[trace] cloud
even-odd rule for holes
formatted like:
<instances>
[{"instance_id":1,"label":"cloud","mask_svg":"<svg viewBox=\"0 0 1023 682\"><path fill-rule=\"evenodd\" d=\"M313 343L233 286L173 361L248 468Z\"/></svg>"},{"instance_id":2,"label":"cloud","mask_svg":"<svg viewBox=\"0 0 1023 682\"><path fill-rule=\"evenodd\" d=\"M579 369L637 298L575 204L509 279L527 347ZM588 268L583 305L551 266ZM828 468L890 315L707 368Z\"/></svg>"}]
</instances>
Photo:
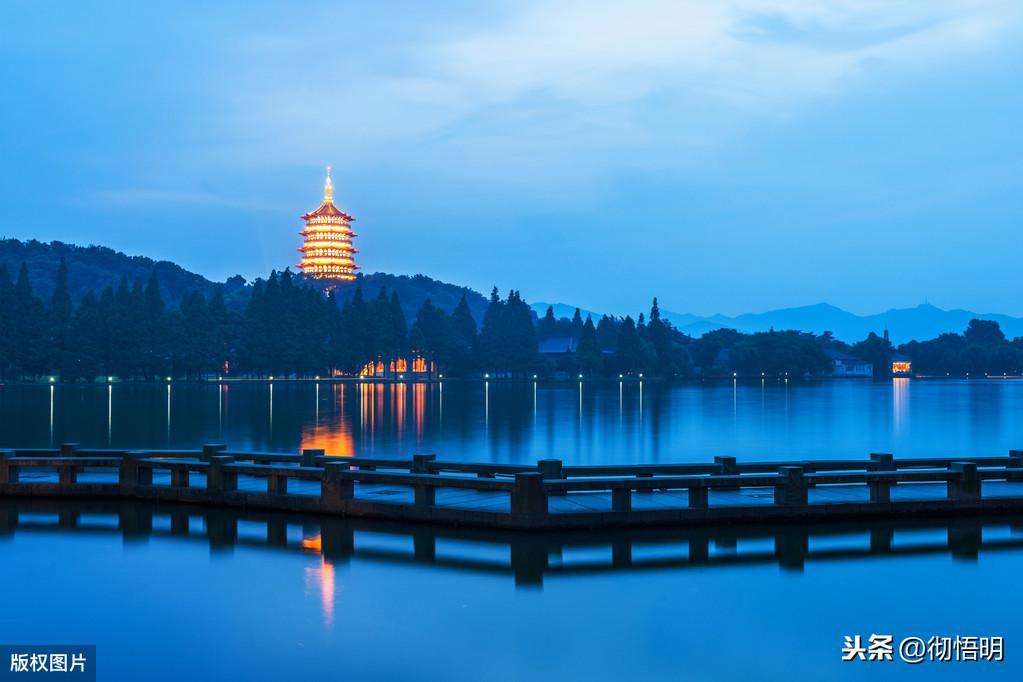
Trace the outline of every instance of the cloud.
<instances>
[{"instance_id":1,"label":"cloud","mask_svg":"<svg viewBox=\"0 0 1023 682\"><path fill-rule=\"evenodd\" d=\"M1017 3L1004 0L959 0L895 3L878 0L692 0L636 0L626 3L603 0L511 3L469 25L449 19L423 26L416 40L388 46L386 60L376 48L367 59L346 39L313 50L297 36L252 37L231 67L226 89L232 128L226 154L240 153L251 162L344 155L358 164L420 164L455 173L460 169L521 182L526 171L541 184L550 177L587 176L595 167L682 163L762 122L789 120L819 99L842 96L915 70L939 68L948 61L995 48L1019 29L1021 13Z\"/></svg>"}]
</instances>

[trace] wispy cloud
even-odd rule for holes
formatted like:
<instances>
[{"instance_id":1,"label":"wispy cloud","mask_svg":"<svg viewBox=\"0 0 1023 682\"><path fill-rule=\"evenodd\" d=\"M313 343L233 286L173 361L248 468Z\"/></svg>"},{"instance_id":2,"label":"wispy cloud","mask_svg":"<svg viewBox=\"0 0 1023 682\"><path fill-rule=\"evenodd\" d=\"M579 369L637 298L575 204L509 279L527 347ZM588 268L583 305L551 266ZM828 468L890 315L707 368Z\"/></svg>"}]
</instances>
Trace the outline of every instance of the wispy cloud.
<instances>
[{"instance_id":1,"label":"wispy cloud","mask_svg":"<svg viewBox=\"0 0 1023 682\"><path fill-rule=\"evenodd\" d=\"M381 144L422 144L491 159L528 157L546 149L546 156L671 145L698 147L758 121L794 116L806 102L838 95L898 71L936 67L948 60L996 45L1020 26L1019 4L1002 0L960 0L894 3L876 0L709 0L705 1L641 0L625 3L600 0L514 3L499 18L453 31L442 26L424 26L421 40L398 49L387 64L360 62L358 47L345 42L311 55L305 40L255 40L246 54L247 70L231 65L237 90L230 92L245 140L260 140L253 153L307 153L334 144L353 154L387 154Z\"/></svg>"}]
</instances>

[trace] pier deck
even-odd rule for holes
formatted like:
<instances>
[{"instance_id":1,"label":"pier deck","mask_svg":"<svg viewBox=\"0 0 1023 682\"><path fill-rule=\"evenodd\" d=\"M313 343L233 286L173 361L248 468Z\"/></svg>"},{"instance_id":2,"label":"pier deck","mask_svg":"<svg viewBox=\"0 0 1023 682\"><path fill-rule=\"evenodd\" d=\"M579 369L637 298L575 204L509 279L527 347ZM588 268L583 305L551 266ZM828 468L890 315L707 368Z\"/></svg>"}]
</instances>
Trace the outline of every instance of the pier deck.
<instances>
[{"instance_id":1,"label":"pier deck","mask_svg":"<svg viewBox=\"0 0 1023 682\"><path fill-rule=\"evenodd\" d=\"M0 449L0 496L77 497L137 499L320 513L342 516L499 527L529 530L853 518L1023 511L1023 451L1012 451L1005 457L895 459L891 454L873 454L865 460L815 460L741 463L727 456L705 464L569 466L557 459L540 460L535 467L440 461L433 455L415 455L411 459L339 458L314 449L299 454L232 452L215 443L194 451L85 450L68 443L57 450Z\"/></svg>"}]
</instances>

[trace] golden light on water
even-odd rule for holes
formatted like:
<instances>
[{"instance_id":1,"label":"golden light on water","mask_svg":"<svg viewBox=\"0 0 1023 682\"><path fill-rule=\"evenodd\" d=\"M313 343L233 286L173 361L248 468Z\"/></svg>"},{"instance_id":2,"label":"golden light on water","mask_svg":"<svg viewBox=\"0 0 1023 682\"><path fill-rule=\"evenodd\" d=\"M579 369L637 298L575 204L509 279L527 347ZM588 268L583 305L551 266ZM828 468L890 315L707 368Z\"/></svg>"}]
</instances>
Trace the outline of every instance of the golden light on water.
<instances>
[{"instance_id":1,"label":"golden light on water","mask_svg":"<svg viewBox=\"0 0 1023 682\"><path fill-rule=\"evenodd\" d=\"M305 586L307 595L315 590L319 592L322 614L325 627L329 628L333 626L335 610L335 580L334 567L329 561L322 557L322 542L320 534L310 538L304 538L301 543L302 549L320 555L320 561L319 565L306 566L304 570L305 578Z\"/></svg>"}]
</instances>

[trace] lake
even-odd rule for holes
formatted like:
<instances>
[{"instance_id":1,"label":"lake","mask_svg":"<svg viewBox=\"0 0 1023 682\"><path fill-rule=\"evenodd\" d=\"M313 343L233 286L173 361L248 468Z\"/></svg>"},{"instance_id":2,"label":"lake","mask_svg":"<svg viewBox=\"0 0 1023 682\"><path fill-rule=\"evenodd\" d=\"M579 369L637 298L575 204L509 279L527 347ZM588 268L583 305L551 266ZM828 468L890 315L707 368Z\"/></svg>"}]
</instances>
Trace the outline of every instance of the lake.
<instances>
[{"instance_id":1,"label":"lake","mask_svg":"<svg viewBox=\"0 0 1023 682\"><path fill-rule=\"evenodd\" d=\"M872 525L763 526L533 535L116 501L0 500L0 555L7 587L0 617L0 642L97 644L100 679L295 679L317 677L384 680L667 680L944 679L1021 677L1023 626L1013 594L1023 562L1023 518L915 519ZM6 386L0 389L0 447L40 447L74 440L88 447L194 447L204 442L226 442L231 448L290 451L316 446L336 455L402 455L425 451L450 459L521 463L552 455L577 463L703 461L720 454L749 459L864 456L875 450L905 456L1002 454L1022 445L1023 382L1007 380L670 384L660 382L557 384L457 382L398 385L287 382L216 385ZM907 636L1004 636L1005 662L841 662L844 635Z\"/></svg>"},{"instance_id":2,"label":"lake","mask_svg":"<svg viewBox=\"0 0 1023 682\"><path fill-rule=\"evenodd\" d=\"M885 383L855 380L801 383L772 380L751 383L673 384L658 381L545 383L462 382L390 384L295 381L157 385L135 384L88 386L8 385L0 390L0 446L47 447L74 440L86 447L194 448L205 442L225 442L230 448L297 452L300 448L322 448L335 455L408 456L416 452L433 452L443 459L517 463L555 456L571 463L709 461L717 454L752 459L867 457L869 452L893 452L897 456L1004 455L1009 448L1023 448L1023 380L922 380L896 379Z\"/></svg>"}]
</instances>

